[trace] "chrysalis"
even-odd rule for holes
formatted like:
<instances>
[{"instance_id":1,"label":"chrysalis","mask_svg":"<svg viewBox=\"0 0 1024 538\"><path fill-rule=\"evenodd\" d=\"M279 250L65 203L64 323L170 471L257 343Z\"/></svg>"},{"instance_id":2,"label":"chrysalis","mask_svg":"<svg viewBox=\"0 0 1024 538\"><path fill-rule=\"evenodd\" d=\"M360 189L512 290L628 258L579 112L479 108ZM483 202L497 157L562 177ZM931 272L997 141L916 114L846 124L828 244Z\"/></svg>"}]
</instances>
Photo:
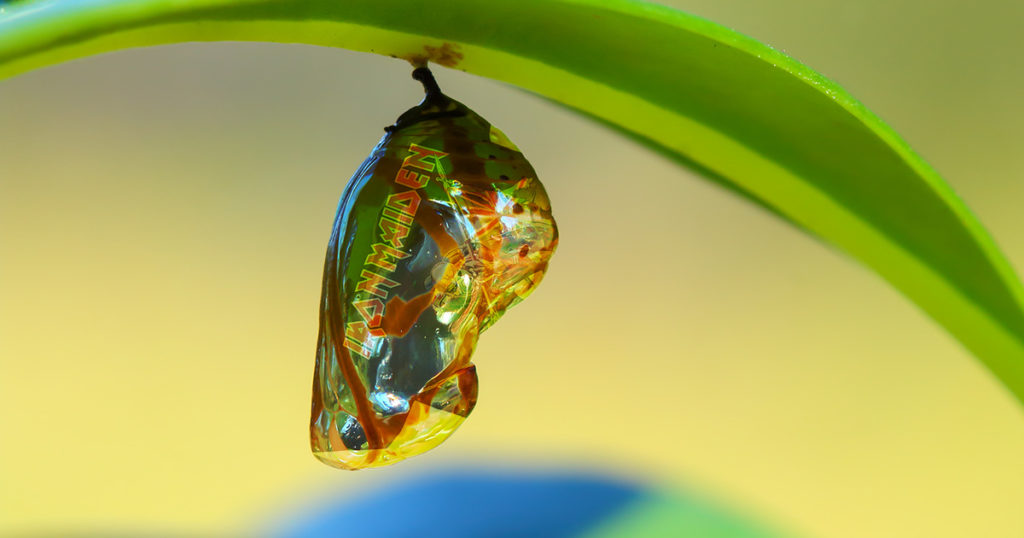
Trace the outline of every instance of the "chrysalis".
<instances>
[{"instance_id":1,"label":"chrysalis","mask_svg":"<svg viewBox=\"0 0 1024 538\"><path fill-rule=\"evenodd\" d=\"M557 231L547 195L530 164L502 132L462 104L442 94L429 69L420 66L412 75L425 86L425 100L399 117L347 184L339 205L327 251L320 308L320 326L312 400L311 447L317 458L332 466L351 470L390 464L431 449L450 436L472 410L477 398L477 374L470 360L478 335L538 286L557 243Z\"/></svg>"}]
</instances>

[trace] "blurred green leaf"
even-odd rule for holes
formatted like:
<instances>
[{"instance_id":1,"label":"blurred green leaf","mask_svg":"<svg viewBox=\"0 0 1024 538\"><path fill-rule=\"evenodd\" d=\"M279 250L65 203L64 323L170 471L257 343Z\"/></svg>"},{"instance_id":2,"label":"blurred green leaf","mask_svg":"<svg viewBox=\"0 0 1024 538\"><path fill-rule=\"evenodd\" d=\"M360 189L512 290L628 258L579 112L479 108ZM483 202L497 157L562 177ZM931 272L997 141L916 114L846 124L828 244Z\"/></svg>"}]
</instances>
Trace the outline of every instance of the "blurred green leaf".
<instances>
[{"instance_id":1,"label":"blurred green leaf","mask_svg":"<svg viewBox=\"0 0 1024 538\"><path fill-rule=\"evenodd\" d=\"M251 40L308 43L432 61L516 85L577 110L644 142L654 149L765 206L805 230L832 243L877 271L957 337L1020 399L1024 402L1024 297L1017 277L980 224L940 177L891 130L839 87L787 56L728 29L668 8L639 2L587 0L451 0L443 3L412 0L38 0L0 6L0 78L73 58L124 48L191 41ZM619 183L623 189L647 189L642 177L594 178ZM593 159L614 159L615 155L594 155Z\"/></svg>"}]
</instances>

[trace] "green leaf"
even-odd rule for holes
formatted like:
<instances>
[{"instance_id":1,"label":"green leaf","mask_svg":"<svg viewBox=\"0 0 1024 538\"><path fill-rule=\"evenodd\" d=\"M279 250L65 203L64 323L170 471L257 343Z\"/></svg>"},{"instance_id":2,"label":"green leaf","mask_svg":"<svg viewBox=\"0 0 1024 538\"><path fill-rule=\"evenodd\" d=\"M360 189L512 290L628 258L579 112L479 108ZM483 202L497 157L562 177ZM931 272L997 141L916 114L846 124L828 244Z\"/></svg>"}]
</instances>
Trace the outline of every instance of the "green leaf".
<instances>
[{"instance_id":1,"label":"green leaf","mask_svg":"<svg viewBox=\"0 0 1024 538\"><path fill-rule=\"evenodd\" d=\"M759 203L873 268L956 336L1020 399L1024 402L1024 295L1015 274L976 219L937 174L890 129L838 86L783 54L718 25L664 7L629 1L450 0L443 3L409 0L30 0L5 6L0 14L0 78L77 57L123 48L191 41L251 40L319 44L406 58L421 58L517 85L577 110L619 130ZM645 189L642 178L603 178L631 189Z\"/></svg>"}]
</instances>

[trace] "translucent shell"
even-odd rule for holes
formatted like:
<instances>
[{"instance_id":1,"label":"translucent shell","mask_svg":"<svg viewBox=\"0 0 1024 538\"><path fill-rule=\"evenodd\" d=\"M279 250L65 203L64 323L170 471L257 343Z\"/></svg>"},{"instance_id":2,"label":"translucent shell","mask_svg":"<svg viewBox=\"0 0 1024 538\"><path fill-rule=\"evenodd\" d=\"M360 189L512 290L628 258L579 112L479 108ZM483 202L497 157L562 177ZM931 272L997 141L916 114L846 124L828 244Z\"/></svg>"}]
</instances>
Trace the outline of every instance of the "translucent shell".
<instances>
[{"instance_id":1,"label":"translucent shell","mask_svg":"<svg viewBox=\"0 0 1024 538\"><path fill-rule=\"evenodd\" d=\"M349 182L341 199L328 247L324 273L310 431L312 451L324 463L348 470L391 464L433 448L453 433L474 408L478 390L475 366L469 362L479 334L538 286L557 243L557 231L546 192L528 162L504 134L466 107L436 92L398 118Z\"/></svg>"}]
</instances>

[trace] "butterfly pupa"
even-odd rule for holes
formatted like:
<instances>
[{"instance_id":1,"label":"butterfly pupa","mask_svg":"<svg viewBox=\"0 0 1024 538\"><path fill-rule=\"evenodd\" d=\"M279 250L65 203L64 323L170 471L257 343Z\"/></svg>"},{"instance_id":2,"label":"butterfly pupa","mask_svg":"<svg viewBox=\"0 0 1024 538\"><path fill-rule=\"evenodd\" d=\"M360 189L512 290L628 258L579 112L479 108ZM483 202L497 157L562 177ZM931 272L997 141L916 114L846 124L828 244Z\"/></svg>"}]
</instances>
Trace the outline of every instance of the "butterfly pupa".
<instances>
[{"instance_id":1,"label":"butterfly pupa","mask_svg":"<svg viewBox=\"0 0 1024 538\"><path fill-rule=\"evenodd\" d=\"M423 84L426 95L420 104L401 114L348 182L341 197L327 249L323 279L310 428L312 452L326 464L352 470L391 464L434 448L452 434L472 411L477 399L477 372L470 360L479 335L539 285L559 237L547 193L523 154L501 131L462 104L444 95L426 66L413 70L413 77Z\"/></svg>"}]
</instances>

